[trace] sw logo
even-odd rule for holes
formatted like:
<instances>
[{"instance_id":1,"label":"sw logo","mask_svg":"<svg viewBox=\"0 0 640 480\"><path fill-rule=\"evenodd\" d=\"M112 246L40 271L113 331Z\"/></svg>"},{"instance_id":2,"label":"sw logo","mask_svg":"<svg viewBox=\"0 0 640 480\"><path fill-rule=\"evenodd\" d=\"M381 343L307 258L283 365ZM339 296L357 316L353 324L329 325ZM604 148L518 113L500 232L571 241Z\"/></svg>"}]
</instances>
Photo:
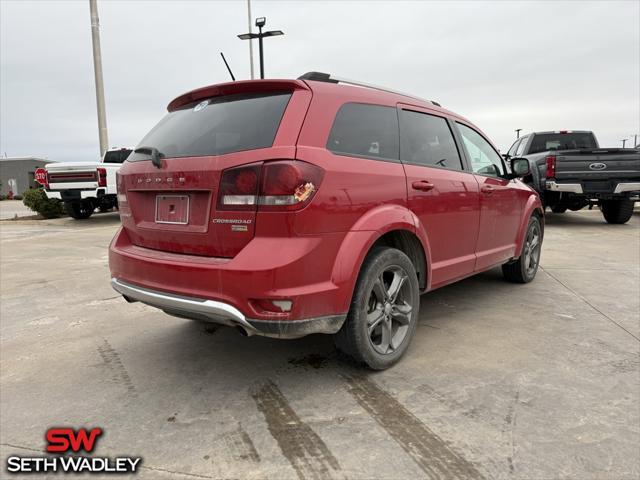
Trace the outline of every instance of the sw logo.
<instances>
[{"instance_id":1,"label":"sw logo","mask_svg":"<svg viewBox=\"0 0 640 480\"><path fill-rule=\"evenodd\" d=\"M7 460L7 473L54 473L58 472L69 473L135 473L141 462L142 457L97 457L81 455L73 455L81 452L92 453L96 448L98 440L104 433L103 429L98 427L90 429L83 428L75 429L68 427L57 427L48 429L45 435L47 456L29 457L9 456Z\"/></svg>"},{"instance_id":2,"label":"sw logo","mask_svg":"<svg viewBox=\"0 0 640 480\"><path fill-rule=\"evenodd\" d=\"M97 439L104 431L100 428L94 428L89 431L82 428L75 431L70 428L50 428L46 434L46 439L48 443L46 451L50 453L62 453L70 450L76 453L83 450L90 454L93 450Z\"/></svg>"}]
</instances>

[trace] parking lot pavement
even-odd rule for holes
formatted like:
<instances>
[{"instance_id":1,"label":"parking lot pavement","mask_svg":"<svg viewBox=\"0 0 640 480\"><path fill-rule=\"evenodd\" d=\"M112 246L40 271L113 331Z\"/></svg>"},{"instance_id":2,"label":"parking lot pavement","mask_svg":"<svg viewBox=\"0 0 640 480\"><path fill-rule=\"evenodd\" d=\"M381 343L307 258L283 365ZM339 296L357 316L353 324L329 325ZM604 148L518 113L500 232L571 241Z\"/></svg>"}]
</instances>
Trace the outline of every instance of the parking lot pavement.
<instances>
[{"instance_id":1,"label":"parking lot pavement","mask_svg":"<svg viewBox=\"0 0 640 480\"><path fill-rule=\"evenodd\" d=\"M16 217L20 217L33 216L37 214L31 210L23 204L22 200L2 200L0 203L0 220L8 219L12 219Z\"/></svg>"},{"instance_id":2,"label":"parking lot pavement","mask_svg":"<svg viewBox=\"0 0 640 480\"><path fill-rule=\"evenodd\" d=\"M517 478L636 479L640 474L640 213L628 225L606 225L596 210L548 216L541 268L533 284L506 284L497 269L423 296L419 329L407 356L393 369L377 374L355 368L334 354L331 338L319 335L291 341L243 337L235 331L173 318L142 304L128 304L110 289L106 248L119 223L116 214L97 215L84 222L68 219L0 223L1 293L0 451L4 470L8 454L29 455L44 448L44 431L53 425L103 427L96 456L137 455L144 457L140 478L346 478L361 479L422 478Z\"/></svg>"}]
</instances>

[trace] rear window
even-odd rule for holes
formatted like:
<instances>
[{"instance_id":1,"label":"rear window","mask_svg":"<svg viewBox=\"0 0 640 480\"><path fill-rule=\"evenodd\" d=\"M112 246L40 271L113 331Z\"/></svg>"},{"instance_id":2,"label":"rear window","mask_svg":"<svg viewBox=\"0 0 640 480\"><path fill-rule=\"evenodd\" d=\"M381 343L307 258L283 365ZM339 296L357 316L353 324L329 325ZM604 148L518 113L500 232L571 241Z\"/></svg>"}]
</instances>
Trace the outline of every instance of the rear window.
<instances>
[{"instance_id":1,"label":"rear window","mask_svg":"<svg viewBox=\"0 0 640 480\"><path fill-rule=\"evenodd\" d=\"M104 156L103 163L123 163L128 157L132 151L131 149L121 149L119 150L107 151Z\"/></svg>"},{"instance_id":2,"label":"rear window","mask_svg":"<svg viewBox=\"0 0 640 480\"><path fill-rule=\"evenodd\" d=\"M403 109L400 114L401 150L401 158L403 162L407 163L458 170L462 170L462 163L451 131L447 122L444 118L428 114Z\"/></svg>"},{"instance_id":3,"label":"rear window","mask_svg":"<svg viewBox=\"0 0 640 480\"><path fill-rule=\"evenodd\" d=\"M376 105L355 103L347 103L341 107L337 114L332 127L327 144L327 149L337 154L349 156L354 156L377 159L393 160L397 161L399 157L399 141L398 120L396 108Z\"/></svg>"},{"instance_id":4,"label":"rear window","mask_svg":"<svg viewBox=\"0 0 640 480\"><path fill-rule=\"evenodd\" d=\"M138 147L154 147L166 158L219 155L235 152L271 147L292 93L240 94L213 98L193 103L169 113L141 140ZM128 161L148 160L150 156L133 152Z\"/></svg>"},{"instance_id":5,"label":"rear window","mask_svg":"<svg viewBox=\"0 0 640 480\"><path fill-rule=\"evenodd\" d=\"M559 133L539 134L534 135L533 140L528 153L530 154L553 150L589 149L593 149L597 148L593 134L587 132L583 133L569 133L563 134Z\"/></svg>"}]
</instances>

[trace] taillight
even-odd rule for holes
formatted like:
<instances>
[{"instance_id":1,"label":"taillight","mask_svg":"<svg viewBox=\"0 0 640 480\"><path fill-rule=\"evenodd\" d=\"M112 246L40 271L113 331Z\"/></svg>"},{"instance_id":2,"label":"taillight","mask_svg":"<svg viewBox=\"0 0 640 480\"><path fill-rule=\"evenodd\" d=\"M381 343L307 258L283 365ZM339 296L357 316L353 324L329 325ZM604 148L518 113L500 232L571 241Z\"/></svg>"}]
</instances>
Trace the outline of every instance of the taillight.
<instances>
[{"instance_id":1,"label":"taillight","mask_svg":"<svg viewBox=\"0 0 640 480\"><path fill-rule=\"evenodd\" d=\"M546 166L546 178L555 178L556 172L556 156L554 155L550 155L545 158Z\"/></svg>"},{"instance_id":2,"label":"taillight","mask_svg":"<svg viewBox=\"0 0 640 480\"><path fill-rule=\"evenodd\" d=\"M323 170L316 166L305 162L285 160L265 163L263 167L261 186L259 197L259 209L268 211L291 210L296 210L301 208L309 202L315 194L323 177Z\"/></svg>"},{"instance_id":3,"label":"taillight","mask_svg":"<svg viewBox=\"0 0 640 480\"><path fill-rule=\"evenodd\" d=\"M310 202L318 188L323 176L323 169L303 161L282 160L242 166L224 170L221 181L217 207L224 210L254 210L269 211L298 210Z\"/></svg>"},{"instance_id":4,"label":"taillight","mask_svg":"<svg viewBox=\"0 0 640 480\"><path fill-rule=\"evenodd\" d=\"M98 175L98 186L101 187L106 187L107 185L107 172L105 168L99 168L97 169Z\"/></svg>"},{"instance_id":5,"label":"taillight","mask_svg":"<svg viewBox=\"0 0 640 480\"><path fill-rule=\"evenodd\" d=\"M261 164L252 164L225 170L222 175L219 192L218 201L218 208L225 210L255 210L257 205L257 200L259 181L261 169Z\"/></svg>"}]
</instances>

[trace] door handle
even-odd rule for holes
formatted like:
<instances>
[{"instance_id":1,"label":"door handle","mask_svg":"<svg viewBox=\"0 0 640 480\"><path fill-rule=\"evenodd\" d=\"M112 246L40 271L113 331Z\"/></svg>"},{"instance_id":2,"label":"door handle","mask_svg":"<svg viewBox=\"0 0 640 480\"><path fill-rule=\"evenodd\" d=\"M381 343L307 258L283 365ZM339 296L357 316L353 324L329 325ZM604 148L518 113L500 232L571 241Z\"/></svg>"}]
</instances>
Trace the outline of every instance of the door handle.
<instances>
[{"instance_id":1,"label":"door handle","mask_svg":"<svg viewBox=\"0 0 640 480\"><path fill-rule=\"evenodd\" d=\"M425 191L429 191L431 190L436 186L430 182L426 180L420 180L418 181L414 181L412 184L412 188L416 190Z\"/></svg>"},{"instance_id":2,"label":"door handle","mask_svg":"<svg viewBox=\"0 0 640 480\"><path fill-rule=\"evenodd\" d=\"M490 185L483 185L481 188L481 192L487 194L492 194L496 189L494 186Z\"/></svg>"}]
</instances>

